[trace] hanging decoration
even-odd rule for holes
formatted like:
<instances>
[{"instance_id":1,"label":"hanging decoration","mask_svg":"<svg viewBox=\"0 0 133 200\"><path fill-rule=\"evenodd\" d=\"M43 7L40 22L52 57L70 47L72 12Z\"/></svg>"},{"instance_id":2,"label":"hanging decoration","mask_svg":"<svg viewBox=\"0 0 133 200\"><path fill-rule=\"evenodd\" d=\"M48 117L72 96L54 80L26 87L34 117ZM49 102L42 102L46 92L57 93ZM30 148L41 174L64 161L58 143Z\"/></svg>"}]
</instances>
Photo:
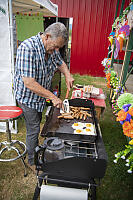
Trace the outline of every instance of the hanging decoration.
<instances>
[{"instance_id":1,"label":"hanging decoration","mask_svg":"<svg viewBox=\"0 0 133 200\"><path fill-rule=\"evenodd\" d=\"M17 14L16 17L17 33L17 38L19 41L23 41L28 38L34 35L38 34L38 32L43 32L44 30L43 20L43 16L40 12L40 14L36 13L30 14L24 13L26 14L19 13L21 14Z\"/></svg>"},{"instance_id":2,"label":"hanging decoration","mask_svg":"<svg viewBox=\"0 0 133 200\"><path fill-rule=\"evenodd\" d=\"M126 25L122 26L119 30L118 28L118 32L116 32L116 38L115 42L116 48L114 54L114 58L116 59L120 50L120 53L122 51L124 42L126 43L126 41L129 35L130 31L129 28L130 30L130 26L129 25ZM125 25L127 22L126 20L126 22Z\"/></svg>"},{"instance_id":3,"label":"hanging decoration","mask_svg":"<svg viewBox=\"0 0 133 200\"><path fill-rule=\"evenodd\" d=\"M128 93L123 85L120 85L120 81L118 75L113 69L111 66L111 62L112 58L104 58L103 62L102 60L102 65L104 66L104 70L106 77L107 83L107 87L111 89L112 93L111 100L112 108L113 112L116 117L116 121L119 121L122 126L123 133L128 139L128 145L125 145L125 149L115 154L115 158L114 163L117 163L119 159L124 159L128 168L127 172L129 173L133 173L133 94ZM118 56L119 52L121 52L126 45L130 32L130 31L133 27L133 0L131 0L131 2L127 8L123 11L123 15L116 18L115 22L112 26L112 31L109 36L108 38L110 43L111 49L110 53L111 51L112 53L114 48L115 48L114 55L113 54L115 60Z\"/></svg>"},{"instance_id":4,"label":"hanging decoration","mask_svg":"<svg viewBox=\"0 0 133 200\"><path fill-rule=\"evenodd\" d=\"M133 1L131 1L131 2L127 8L123 11L123 15L116 18L116 19L113 25L112 26L112 31L109 36L108 38L110 42L111 48L114 48L114 44L115 46L114 59L116 59L118 57L119 51L121 52L126 43L131 29L132 29L133 25Z\"/></svg>"},{"instance_id":5,"label":"hanging decoration","mask_svg":"<svg viewBox=\"0 0 133 200\"><path fill-rule=\"evenodd\" d=\"M111 46L112 46L115 36L115 32L111 32L108 38L111 44Z\"/></svg>"},{"instance_id":6,"label":"hanging decoration","mask_svg":"<svg viewBox=\"0 0 133 200\"><path fill-rule=\"evenodd\" d=\"M104 67L104 71L106 74L111 65L111 58L104 58L104 59L101 63Z\"/></svg>"}]
</instances>

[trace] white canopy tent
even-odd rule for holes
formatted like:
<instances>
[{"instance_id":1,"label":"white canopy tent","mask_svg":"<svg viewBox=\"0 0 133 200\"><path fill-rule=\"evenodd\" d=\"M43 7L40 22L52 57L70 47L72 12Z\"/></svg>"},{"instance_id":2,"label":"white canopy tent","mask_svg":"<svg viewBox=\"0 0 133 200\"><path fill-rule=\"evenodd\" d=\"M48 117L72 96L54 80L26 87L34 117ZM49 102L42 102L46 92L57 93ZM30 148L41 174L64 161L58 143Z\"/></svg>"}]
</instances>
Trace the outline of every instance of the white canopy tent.
<instances>
[{"instance_id":1,"label":"white canopy tent","mask_svg":"<svg viewBox=\"0 0 133 200\"><path fill-rule=\"evenodd\" d=\"M44 16L58 16L58 7L55 3L54 5L50 0L0 0L0 95L0 105L7 105L11 106L12 105L16 105L16 104L13 93L12 84L13 86L14 68L14 56L13 37L13 14L20 13L34 14L39 13L43 13ZM5 123L0 122L0 132L5 132L6 128ZM13 128L13 124L10 124L12 131L13 132L17 133L17 124L15 121L15 128Z\"/></svg>"},{"instance_id":2,"label":"white canopy tent","mask_svg":"<svg viewBox=\"0 0 133 200\"><path fill-rule=\"evenodd\" d=\"M58 7L55 3L54 5L50 0L12 0L12 3L13 13L19 12L22 13L33 13L31 14L35 13L40 12L44 14L46 16L58 16Z\"/></svg>"}]
</instances>

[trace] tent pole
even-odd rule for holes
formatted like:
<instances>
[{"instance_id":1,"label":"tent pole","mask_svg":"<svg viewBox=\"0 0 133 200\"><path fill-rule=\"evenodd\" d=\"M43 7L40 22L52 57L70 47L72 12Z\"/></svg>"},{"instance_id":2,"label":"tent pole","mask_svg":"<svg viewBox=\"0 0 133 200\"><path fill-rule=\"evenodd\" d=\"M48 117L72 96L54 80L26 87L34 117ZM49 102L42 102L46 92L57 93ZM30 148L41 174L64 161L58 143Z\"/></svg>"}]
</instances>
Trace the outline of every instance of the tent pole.
<instances>
[{"instance_id":1,"label":"tent pole","mask_svg":"<svg viewBox=\"0 0 133 200\"><path fill-rule=\"evenodd\" d=\"M58 22L58 17L56 17L56 22Z\"/></svg>"},{"instance_id":2,"label":"tent pole","mask_svg":"<svg viewBox=\"0 0 133 200\"><path fill-rule=\"evenodd\" d=\"M10 35L10 39L11 53L11 68L12 80L12 84L13 86L14 72L14 45L13 30L13 16L12 12L13 14L12 7L12 0L7 1L9 2L9 23ZM16 101L14 95L13 96L15 104L16 106Z\"/></svg>"},{"instance_id":3,"label":"tent pole","mask_svg":"<svg viewBox=\"0 0 133 200\"><path fill-rule=\"evenodd\" d=\"M9 0L9 24L10 34L10 38L11 52L11 67L12 79L13 81L14 73L14 52L13 37L13 22L12 7L12 0Z\"/></svg>"},{"instance_id":4,"label":"tent pole","mask_svg":"<svg viewBox=\"0 0 133 200\"><path fill-rule=\"evenodd\" d=\"M13 16L12 12L13 14L12 9L12 0L10 0L8 1L9 7L9 23L10 35L10 39L11 53L11 68L12 80L12 84L13 86L14 71L14 47L13 43L14 45L13 34ZM17 120L15 120L15 128L14 126L15 130L14 128L15 133L17 133ZM14 104L16 105L15 96L13 95L14 100Z\"/></svg>"}]
</instances>

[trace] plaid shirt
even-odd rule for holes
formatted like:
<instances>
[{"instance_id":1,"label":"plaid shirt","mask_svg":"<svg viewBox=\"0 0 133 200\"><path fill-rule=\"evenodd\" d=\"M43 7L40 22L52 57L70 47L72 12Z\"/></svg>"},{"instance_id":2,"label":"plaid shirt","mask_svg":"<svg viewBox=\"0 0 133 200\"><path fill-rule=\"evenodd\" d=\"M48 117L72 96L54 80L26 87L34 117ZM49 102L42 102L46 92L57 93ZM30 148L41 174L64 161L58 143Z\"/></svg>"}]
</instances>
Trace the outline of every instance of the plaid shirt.
<instances>
[{"instance_id":1,"label":"plaid shirt","mask_svg":"<svg viewBox=\"0 0 133 200\"><path fill-rule=\"evenodd\" d=\"M42 86L46 89L50 89L51 81L55 71L58 66L62 65L62 61L61 57L59 53L55 51L52 55L49 55L47 62L45 59L45 55L46 51L45 50L44 45L40 36L40 32L39 34L28 39L21 43L22 44L18 47L16 61L15 70L14 85L14 89L16 100L21 103L26 105L31 108L35 109L39 112L42 112L44 108L46 103L46 99L43 97L39 96L27 88L25 86L23 82L22 77L28 77L35 78L36 81Z\"/></svg>"}]
</instances>

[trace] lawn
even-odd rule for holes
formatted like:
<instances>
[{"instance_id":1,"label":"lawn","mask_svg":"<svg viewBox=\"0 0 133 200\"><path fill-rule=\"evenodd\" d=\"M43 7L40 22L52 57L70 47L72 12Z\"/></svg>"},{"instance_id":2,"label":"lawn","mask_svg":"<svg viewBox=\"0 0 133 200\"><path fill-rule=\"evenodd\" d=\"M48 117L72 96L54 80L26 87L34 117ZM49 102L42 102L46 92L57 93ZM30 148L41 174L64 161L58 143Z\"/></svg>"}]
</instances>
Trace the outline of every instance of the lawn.
<instances>
[{"instance_id":1,"label":"lawn","mask_svg":"<svg viewBox=\"0 0 133 200\"><path fill-rule=\"evenodd\" d=\"M74 75L75 83L84 84L86 85L89 84L102 88L106 97L106 109L102 117L99 122L100 124L101 130L103 137L103 139L108 156L108 164L105 176L101 181L101 185L97 189L97 200L133 200L133 179L132 174L127 174L127 168L124 161L120 161L119 163L115 164L113 162L114 158L114 154L123 149L123 148L127 141L124 135L123 136L121 125L117 122L115 117L112 112L112 110L109 104L109 91L106 86L106 82L104 78L91 77L87 76L81 76L77 74ZM36 178L34 174L28 169L28 176L24 178L24 170L21 162L22 161L18 160L13 162L7 163L0 162L0 200L32 200L34 191L36 184ZM13 139L17 139L25 142L25 133L26 131L23 119L18 119L18 131L19 131L17 135L13 135ZM62 93L61 98L64 99L66 91L65 81L62 77ZM5 134L0 132L0 141L5 140ZM43 112L43 119L41 124L41 128L45 120L45 116ZM43 138L40 137L40 143L43 143Z\"/></svg>"}]
</instances>

